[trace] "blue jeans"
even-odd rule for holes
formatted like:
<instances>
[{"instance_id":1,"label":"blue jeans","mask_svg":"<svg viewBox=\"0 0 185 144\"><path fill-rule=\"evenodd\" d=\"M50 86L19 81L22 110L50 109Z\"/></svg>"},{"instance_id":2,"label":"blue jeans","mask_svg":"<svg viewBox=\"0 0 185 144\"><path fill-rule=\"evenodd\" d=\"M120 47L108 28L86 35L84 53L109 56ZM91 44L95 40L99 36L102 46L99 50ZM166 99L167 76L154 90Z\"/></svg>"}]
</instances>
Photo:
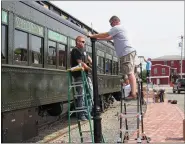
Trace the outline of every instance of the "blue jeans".
<instances>
[{"instance_id":1,"label":"blue jeans","mask_svg":"<svg viewBox=\"0 0 185 144\"><path fill-rule=\"evenodd\" d=\"M81 97L77 97L76 107L82 107L86 105L85 102L84 96L79 96ZM90 92L91 97L89 98L93 100L92 98L93 96L93 89L91 80L88 76L87 79L87 81ZM76 92L79 94L77 95L82 95L84 93L83 90L82 86L78 86L77 88L76 86ZM78 117L79 115L79 119L80 118L84 116L87 116L87 112L83 111L85 112L79 112ZM82 82L82 77L78 77L73 80L76 82ZM87 101L89 102L88 104L90 107L90 111L92 111L92 104L93 106L92 101Z\"/></svg>"}]
</instances>

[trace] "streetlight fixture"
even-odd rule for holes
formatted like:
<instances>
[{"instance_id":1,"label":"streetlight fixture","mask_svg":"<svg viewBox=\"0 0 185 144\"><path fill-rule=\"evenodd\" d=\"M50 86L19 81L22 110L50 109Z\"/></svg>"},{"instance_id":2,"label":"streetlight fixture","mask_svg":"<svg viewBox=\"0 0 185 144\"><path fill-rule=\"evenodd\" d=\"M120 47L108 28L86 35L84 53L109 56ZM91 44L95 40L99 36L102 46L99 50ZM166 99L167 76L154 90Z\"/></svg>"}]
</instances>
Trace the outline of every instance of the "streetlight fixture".
<instances>
[{"instance_id":1,"label":"streetlight fixture","mask_svg":"<svg viewBox=\"0 0 185 144\"><path fill-rule=\"evenodd\" d=\"M180 75L182 80L182 69L183 61L182 63L183 55L183 36L181 34L180 39L181 37L181 42L179 42L179 47L181 47L181 60L180 67L181 65L181 70L179 71L181 71ZM185 49L184 51L184 57L185 55Z\"/></svg>"},{"instance_id":2,"label":"streetlight fixture","mask_svg":"<svg viewBox=\"0 0 185 144\"><path fill-rule=\"evenodd\" d=\"M91 37L92 47L92 59L93 63L92 64L92 70L93 86L93 91L94 107L93 111L94 113L94 142L97 143L101 143L102 141L102 133L101 120L100 113L101 115L100 103L98 91L98 87L97 74L97 67L96 50L95 45L96 39L92 38Z\"/></svg>"}]
</instances>

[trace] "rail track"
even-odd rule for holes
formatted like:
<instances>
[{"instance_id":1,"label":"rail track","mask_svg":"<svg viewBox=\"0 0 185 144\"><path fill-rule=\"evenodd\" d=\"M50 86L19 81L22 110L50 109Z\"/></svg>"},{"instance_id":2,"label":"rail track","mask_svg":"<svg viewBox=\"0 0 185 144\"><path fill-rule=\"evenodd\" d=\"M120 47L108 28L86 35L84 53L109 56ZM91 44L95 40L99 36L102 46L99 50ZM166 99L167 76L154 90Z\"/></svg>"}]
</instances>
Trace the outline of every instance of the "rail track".
<instances>
[{"instance_id":1,"label":"rail track","mask_svg":"<svg viewBox=\"0 0 185 144\"><path fill-rule=\"evenodd\" d=\"M34 143L39 142L44 143L48 143L55 140L56 139L61 136L62 136L68 132L68 126L67 115L68 113L66 112L60 116L54 117L46 116L50 118L47 119L53 119L48 121L39 125L38 124L39 129L38 132L38 136L32 138L26 141L23 142L26 143ZM74 114L71 118L71 124L72 124L71 128L72 130L77 128L78 127L76 122L76 118ZM104 113L115 106L110 105L106 107L106 109L102 112ZM84 121L86 122L82 122L82 125L84 125L89 121Z\"/></svg>"},{"instance_id":2,"label":"rail track","mask_svg":"<svg viewBox=\"0 0 185 144\"><path fill-rule=\"evenodd\" d=\"M67 140L68 128L67 113L66 113L61 116L50 122L46 123L42 125L40 125L39 129L38 136L35 137L29 140L25 141L27 143L66 143ZM102 113L102 125L104 122L103 118L104 119L111 118L115 117L116 119L116 111L119 111L120 108L118 107L120 106L119 103L120 103L119 101L115 101L114 104L113 104ZM76 130L78 126L77 125L75 115L71 117L71 129L75 131L75 128ZM85 126L88 121L84 121L86 122L82 122L82 125ZM116 125L115 127L112 129L116 129ZM112 123L113 121L109 122ZM146 107L145 110L146 112Z\"/></svg>"}]
</instances>

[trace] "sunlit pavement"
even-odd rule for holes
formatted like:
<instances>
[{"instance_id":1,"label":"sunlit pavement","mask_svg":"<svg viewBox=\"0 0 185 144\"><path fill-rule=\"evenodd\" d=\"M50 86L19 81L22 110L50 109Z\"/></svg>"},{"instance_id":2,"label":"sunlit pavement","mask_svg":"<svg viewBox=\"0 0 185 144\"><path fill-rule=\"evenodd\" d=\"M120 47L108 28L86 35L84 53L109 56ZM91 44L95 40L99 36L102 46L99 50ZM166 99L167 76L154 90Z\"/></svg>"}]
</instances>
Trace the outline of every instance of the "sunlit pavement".
<instances>
[{"instance_id":1,"label":"sunlit pavement","mask_svg":"<svg viewBox=\"0 0 185 144\"><path fill-rule=\"evenodd\" d=\"M147 136L151 138L151 142L179 142L183 142L183 123L184 115L182 110L177 105L169 103L167 99L166 98L164 103L152 103L148 104L147 109L147 111L144 117L144 130ZM133 138L136 138L136 132L133 136ZM150 101L152 101L151 98Z\"/></svg>"}]
</instances>

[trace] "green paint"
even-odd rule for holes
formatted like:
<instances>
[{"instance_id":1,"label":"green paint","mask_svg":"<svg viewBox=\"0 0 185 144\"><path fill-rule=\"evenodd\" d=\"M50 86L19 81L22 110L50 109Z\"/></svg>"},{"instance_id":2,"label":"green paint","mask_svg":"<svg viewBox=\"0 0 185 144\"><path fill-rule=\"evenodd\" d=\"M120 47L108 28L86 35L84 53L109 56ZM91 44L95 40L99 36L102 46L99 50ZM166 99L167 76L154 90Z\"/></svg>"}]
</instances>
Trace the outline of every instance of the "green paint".
<instances>
[{"instance_id":1,"label":"green paint","mask_svg":"<svg viewBox=\"0 0 185 144\"><path fill-rule=\"evenodd\" d=\"M118 58L117 57L113 57L113 60L117 62L118 62Z\"/></svg>"},{"instance_id":2,"label":"green paint","mask_svg":"<svg viewBox=\"0 0 185 144\"><path fill-rule=\"evenodd\" d=\"M103 52L99 50L97 50L97 55L103 57L104 57L104 52Z\"/></svg>"},{"instance_id":3,"label":"green paint","mask_svg":"<svg viewBox=\"0 0 185 144\"><path fill-rule=\"evenodd\" d=\"M67 37L65 36L50 30L48 30L48 35L49 39L50 39L61 42L65 44L67 44Z\"/></svg>"},{"instance_id":4,"label":"green paint","mask_svg":"<svg viewBox=\"0 0 185 144\"><path fill-rule=\"evenodd\" d=\"M1 14L2 22L7 23L8 21L8 16L7 12L6 12L2 10L2 16Z\"/></svg>"},{"instance_id":5,"label":"green paint","mask_svg":"<svg viewBox=\"0 0 185 144\"><path fill-rule=\"evenodd\" d=\"M70 45L71 47L75 47L76 45L75 40L71 39L70 40Z\"/></svg>"},{"instance_id":6,"label":"green paint","mask_svg":"<svg viewBox=\"0 0 185 144\"><path fill-rule=\"evenodd\" d=\"M43 36L43 27L41 27L31 22L25 20L18 17L16 17L15 20L15 26L16 28L20 28L21 29L29 32L32 33Z\"/></svg>"},{"instance_id":7,"label":"green paint","mask_svg":"<svg viewBox=\"0 0 185 144\"><path fill-rule=\"evenodd\" d=\"M106 58L112 60L112 56L108 54L106 54Z\"/></svg>"}]
</instances>

